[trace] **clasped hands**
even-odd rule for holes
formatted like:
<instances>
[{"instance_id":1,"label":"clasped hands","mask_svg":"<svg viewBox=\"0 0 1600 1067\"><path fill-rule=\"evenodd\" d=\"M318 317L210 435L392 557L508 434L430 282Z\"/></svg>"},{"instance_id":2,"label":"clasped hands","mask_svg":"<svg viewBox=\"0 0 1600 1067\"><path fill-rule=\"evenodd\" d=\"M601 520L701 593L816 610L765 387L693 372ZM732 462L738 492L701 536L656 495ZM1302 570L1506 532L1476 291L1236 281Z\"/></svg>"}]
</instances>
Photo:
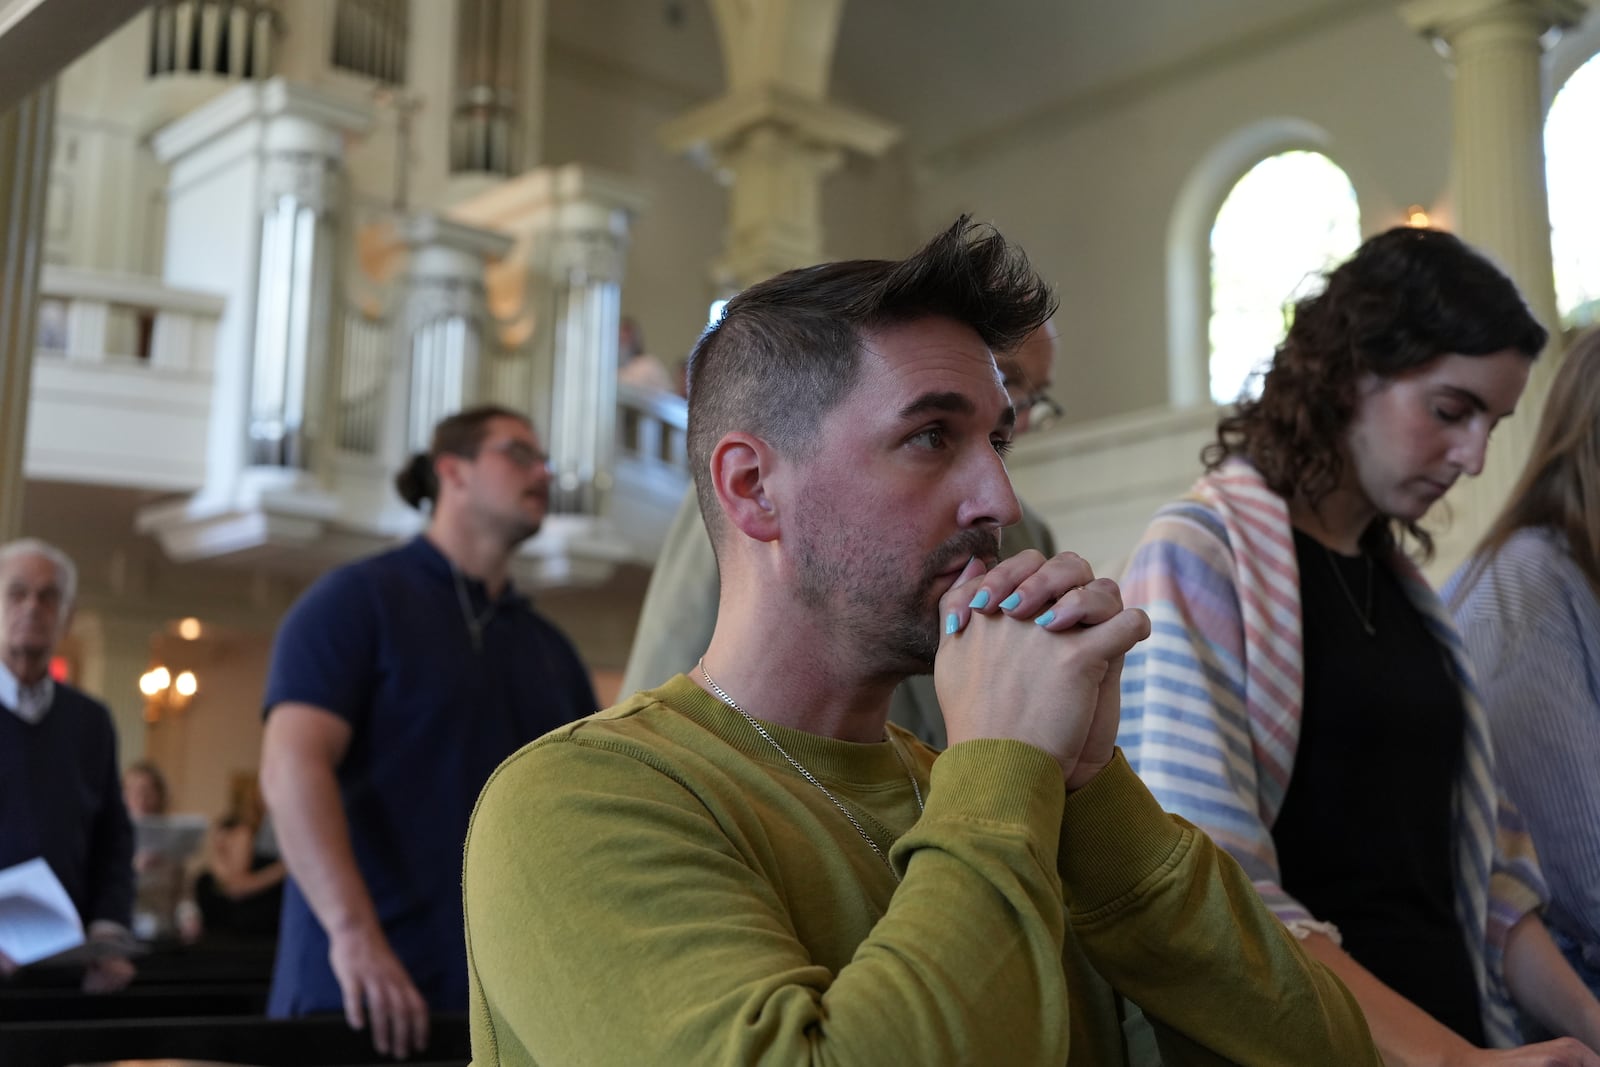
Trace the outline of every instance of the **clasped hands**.
<instances>
[{"instance_id":1,"label":"clasped hands","mask_svg":"<svg viewBox=\"0 0 1600 1067\"><path fill-rule=\"evenodd\" d=\"M1086 560L1070 552L1048 559L1031 549L988 569L974 557L939 603L944 632L935 661L935 684L951 744L982 738L1012 739L1040 748L1059 762L1069 791L1083 786L1112 759L1120 714L1120 678L1124 654L1151 632L1145 612L1123 607L1120 589L1112 579L1096 578Z\"/></svg>"}]
</instances>

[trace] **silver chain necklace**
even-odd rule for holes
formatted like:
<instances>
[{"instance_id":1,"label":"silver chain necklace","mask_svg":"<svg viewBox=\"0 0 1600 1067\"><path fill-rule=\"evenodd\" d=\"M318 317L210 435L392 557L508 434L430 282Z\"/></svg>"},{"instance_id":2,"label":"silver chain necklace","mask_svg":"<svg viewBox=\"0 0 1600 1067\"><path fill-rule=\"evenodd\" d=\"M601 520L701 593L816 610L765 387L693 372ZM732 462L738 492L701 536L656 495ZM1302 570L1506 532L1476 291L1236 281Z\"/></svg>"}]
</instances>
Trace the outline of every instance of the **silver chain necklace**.
<instances>
[{"instance_id":1,"label":"silver chain necklace","mask_svg":"<svg viewBox=\"0 0 1600 1067\"><path fill-rule=\"evenodd\" d=\"M483 649L483 631L494 615L497 605L491 598L483 614L479 615L472 611L465 581L460 571L453 561L449 561L459 606L475 651L481 653Z\"/></svg>"},{"instance_id":2,"label":"silver chain necklace","mask_svg":"<svg viewBox=\"0 0 1600 1067\"><path fill-rule=\"evenodd\" d=\"M1327 545L1323 546L1337 582L1349 604L1356 613L1366 634L1370 637L1376 637L1376 627L1372 616L1373 598L1374 564L1371 556L1364 551L1360 554L1366 563L1365 610L1358 603L1346 582L1334 553Z\"/></svg>"},{"instance_id":3,"label":"silver chain necklace","mask_svg":"<svg viewBox=\"0 0 1600 1067\"><path fill-rule=\"evenodd\" d=\"M707 671L702 657L699 661L698 666L710 689L719 699L733 709L807 781L818 789L849 822L873 852L884 863L897 883L901 880L887 856L858 820L834 794L813 774L789 753L763 726L728 695ZM924 799L920 788L897 744L886 733L885 737L912 786L919 814L924 811Z\"/></svg>"}]
</instances>

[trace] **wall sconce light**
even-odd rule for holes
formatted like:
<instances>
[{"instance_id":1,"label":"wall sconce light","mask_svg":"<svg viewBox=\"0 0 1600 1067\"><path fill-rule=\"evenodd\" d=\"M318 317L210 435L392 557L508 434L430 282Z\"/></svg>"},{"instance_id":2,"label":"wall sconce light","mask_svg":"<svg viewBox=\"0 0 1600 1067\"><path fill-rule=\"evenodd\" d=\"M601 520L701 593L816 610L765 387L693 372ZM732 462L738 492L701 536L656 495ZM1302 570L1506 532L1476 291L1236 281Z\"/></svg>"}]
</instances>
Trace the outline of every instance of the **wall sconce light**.
<instances>
[{"instance_id":1,"label":"wall sconce light","mask_svg":"<svg viewBox=\"0 0 1600 1067\"><path fill-rule=\"evenodd\" d=\"M143 674L139 680L139 689L146 699L144 718L146 722L155 723L164 715L180 714L198 691L198 680L193 671L184 670L174 677L166 666L158 666Z\"/></svg>"},{"instance_id":2,"label":"wall sconce light","mask_svg":"<svg viewBox=\"0 0 1600 1067\"><path fill-rule=\"evenodd\" d=\"M1406 210L1406 225L1415 228L1429 228L1431 224L1430 216L1422 206L1413 204Z\"/></svg>"}]
</instances>

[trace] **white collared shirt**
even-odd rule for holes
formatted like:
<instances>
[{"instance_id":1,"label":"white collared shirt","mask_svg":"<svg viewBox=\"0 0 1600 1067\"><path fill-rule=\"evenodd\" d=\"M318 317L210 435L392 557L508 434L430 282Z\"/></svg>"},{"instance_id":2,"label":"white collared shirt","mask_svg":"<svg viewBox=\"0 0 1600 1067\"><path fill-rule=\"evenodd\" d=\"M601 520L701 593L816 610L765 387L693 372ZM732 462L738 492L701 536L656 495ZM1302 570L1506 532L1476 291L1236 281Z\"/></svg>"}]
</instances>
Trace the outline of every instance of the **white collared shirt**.
<instances>
[{"instance_id":1,"label":"white collared shirt","mask_svg":"<svg viewBox=\"0 0 1600 1067\"><path fill-rule=\"evenodd\" d=\"M0 662L0 704L27 723L35 724L42 720L52 704L55 684L48 674L40 681L30 686L22 685L4 664Z\"/></svg>"}]
</instances>

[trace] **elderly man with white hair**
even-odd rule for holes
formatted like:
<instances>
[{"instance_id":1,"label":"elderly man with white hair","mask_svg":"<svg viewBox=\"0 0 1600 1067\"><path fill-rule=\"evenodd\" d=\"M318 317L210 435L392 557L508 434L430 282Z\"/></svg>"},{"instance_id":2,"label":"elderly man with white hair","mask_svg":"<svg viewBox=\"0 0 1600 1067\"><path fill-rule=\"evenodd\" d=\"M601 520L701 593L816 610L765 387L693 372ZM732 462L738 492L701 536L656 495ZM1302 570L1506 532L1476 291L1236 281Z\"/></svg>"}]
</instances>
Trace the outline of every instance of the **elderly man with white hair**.
<instances>
[{"instance_id":1,"label":"elderly man with white hair","mask_svg":"<svg viewBox=\"0 0 1600 1067\"><path fill-rule=\"evenodd\" d=\"M66 888L92 940L109 949L127 939L134 895L133 833L122 796L114 726L107 707L87 695L50 677L50 659L70 624L77 579L75 565L62 551L44 542L30 539L0 545L0 869L41 856ZM125 987L134 975L133 963L113 951L97 952L84 975L86 992L107 992ZM16 965L0 954L0 974L9 975Z\"/></svg>"}]
</instances>

